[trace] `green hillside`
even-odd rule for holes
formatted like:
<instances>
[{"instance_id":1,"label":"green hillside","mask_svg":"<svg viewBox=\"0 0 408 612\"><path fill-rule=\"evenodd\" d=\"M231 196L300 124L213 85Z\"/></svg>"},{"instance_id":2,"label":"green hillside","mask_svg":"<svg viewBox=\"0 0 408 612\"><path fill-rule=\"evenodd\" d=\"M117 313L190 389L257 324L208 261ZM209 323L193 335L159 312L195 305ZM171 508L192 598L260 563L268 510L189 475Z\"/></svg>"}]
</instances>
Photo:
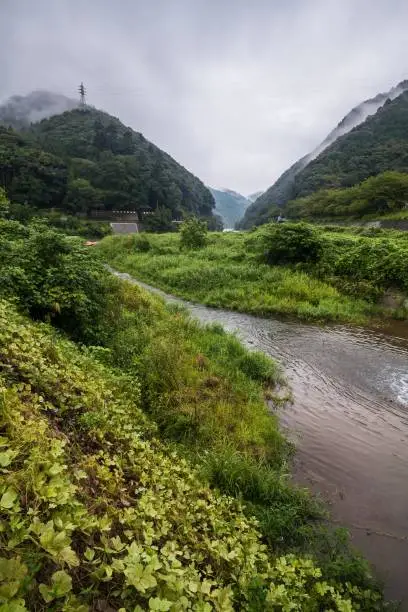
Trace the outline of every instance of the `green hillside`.
<instances>
[{"instance_id":1,"label":"green hillside","mask_svg":"<svg viewBox=\"0 0 408 612\"><path fill-rule=\"evenodd\" d=\"M74 214L80 213L89 215L94 209L111 210L136 210L140 213L147 212L146 223L150 229L171 229L171 221L189 215L203 217L214 223L213 211L214 203L212 195L202 182L157 147L110 115L94 109L88 108L81 110L77 109L45 119L19 134L5 128L0 128L0 176L10 198L15 202L24 203L41 208L57 207Z\"/></svg>"},{"instance_id":2,"label":"green hillside","mask_svg":"<svg viewBox=\"0 0 408 612\"><path fill-rule=\"evenodd\" d=\"M369 215L376 217L391 216L401 218L408 218L408 173L392 171L386 171L370 177L351 187L324 189L320 189L311 194L287 203L285 210L288 217L297 218L323 219L338 218L348 219L365 217Z\"/></svg>"},{"instance_id":3,"label":"green hillside","mask_svg":"<svg viewBox=\"0 0 408 612\"><path fill-rule=\"evenodd\" d=\"M373 115L360 125L347 134L341 137L295 177L294 197L306 196L320 188L329 188L348 187L354 185L371 176L387 170L408 171L408 92L404 92L396 99L388 102Z\"/></svg>"},{"instance_id":4,"label":"green hillside","mask_svg":"<svg viewBox=\"0 0 408 612\"><path fill-rule=\"evenodd\" d=\"M285 206L287 202L308 196L321 189L334 189L351 187L370 177L389 170L404 172L408 172L408 92L404 92L393 100L389 100L372 115L359 125L337 139L314 159L303 158L286 171L271 188L266 191L247 211L240 227L246 228L266 222L277 213L279 207Z\"/></svg>"}]
</instances>

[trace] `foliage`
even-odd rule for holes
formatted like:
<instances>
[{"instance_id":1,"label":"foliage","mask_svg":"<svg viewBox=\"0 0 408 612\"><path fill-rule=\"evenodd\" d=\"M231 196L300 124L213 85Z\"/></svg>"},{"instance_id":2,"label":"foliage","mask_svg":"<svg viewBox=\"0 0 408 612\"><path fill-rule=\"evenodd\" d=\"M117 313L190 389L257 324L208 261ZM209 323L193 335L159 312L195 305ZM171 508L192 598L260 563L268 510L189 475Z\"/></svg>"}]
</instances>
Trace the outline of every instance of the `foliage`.
<instances>
[{"instance_id":1,"label":"foliage","mask_svg":"<svg viewBox=\"0 0 408 612\"><path fill-rule=\"evenodd\" d=\"M67 235L82 236L87 238L98 239L102 238L112 233L109 223L94 220L67 214L63 214L56 212L40 211L38 216L39 216L42 222L49 224L49 226Z\"/></svg>"},{"instance_id":2,"label":"foliage","mask_svg":"<svg viewBox=\"0 0 408 612\"><path fill-rule=\"evenodd\" d=\"M378 295L378 290L363 291L359 284L344 288L335 277L334 262L348 247L350 241L353 245L357 236L348 237L347 245L341 245L337 236L332 233L322 235L324 246L323 256L318 264L298 264L294 266L272 266L260 261L264 255L263 228L250 234L235 233L209 234L207 246L198 252L193 250L180 252L177 235L149 236L151 247L148 255L135 252L127 238L109 237L103 240L98 247L104 258L116 268L182 297L195 300L208 305L261 315L288 314L311 320L328 320L364 323L373 316L386 314L373 302L373 297Z\"/></svg>"},{"instance_id":3,"label":"foliage","mask_svg":"<svg viewBox=\"0 0 408 612\"><path fill-rule=\"evenodd\" d=\"M70 180L63 205L66 210L73 213L84 213L89 214L94 209L99 209L103 207L104 197L103 190L94 188L88 180L81 178Z\"/></svg>"},{"instance_id":4,"label":"foliage","mask_svg":"<svg viewBox=\"0 0 408 612\"><path fill-rule=\"evenodd\" d=\"M323 187L346 187L354 185L371 176L376 175L387 170L395 170L401 172L408 172L408 159L406 134L407 126L408 93L406 91L394 100L388 102L373 115L368 117L366 121L336 141L317 158L310 163L295 179L295 197L303 196Z\"/></svg>"},{"instance_id":5,"label":"foliage","mask_svg":"<svg viewBox=\"0 0 408 612\"><path fill-rule=\"evenodd\" d=\"M238 229L248 229L254 226L259 226L272 220L272 217L277 216L281 213L281 209L283 205L294 197L293 187L296 174L304 168L307 163L307 156L300 159L281 175L275 183L258 197L246 210L244 216L238 224Z\"/></svg>"},{"instance_id":6,"label":"foliage","mask_svg":"<svg viewBox=\"0 0 408 612\"><path fill-rule=\"evenodd\" d=\"M0 126L0 184L5 188L7 195L11 202L24 205L25 204L35 208L48 208L61 206L65 196L68 178L68 171L65 163L59 158L40 149L37 144L32 144L13 131Z\"/></svg>"},{"instance_id":7,"label":"foliage","mask_svg":"<svg viewBox=\"0 0 408 612\"><path fill-rule=\"evenodd\" d=\"M385 215L405 208L408 201L408 174L392 171L388 171L367 179L361 183L350 188L320 190L309 196L287 203L287 216L298 217L354 217L358 218L367 215Z\"/></svg>"},{"instance_id":8,"label":"foliage","mask_svg":"<svg viewBox=\"0 0 408 612\"><path fill-rule=\"evenodd\" d=\"M163 206L158 206L154 211L147 214L143 216L143 228L145 231L156 232L160 233L172 231L174 228L172 221L172 212L168 209Z\"/></svg>"},{"instance_id":9,"label":"foliage","mask_svg":"<svg viewBox=\"0 0 408 612\"><path fill-rule=\"evenodd\" d=\"M195 218L191 218L183 222L180 228L180 244L181 248L190 249L198 249L202 248L206 245L207 237L207 227L206 222Z\"/></svg>"},{"instance_id":10,"label":"foliage","mask_svg":"<svg viewBox=\"0 0 408 612\"><path fill-rule=\"evenodd\" d=\"M325 538L319 535L321 510L306 492L293 488L282 469L291 450L263 402L262 387L270 388L281 378L275 364L259 353L250 353L218 326L203 328L178 308L169 308L139 288L111 279L91 254L76 241L48 229L40 220L27 228L12 220L0 223L0 244L9 258L3 272L33 255L39 270L30 261L24 269L27 294L17 284L8 286L8 295L19 302L57 295L86 305L104 271L110 300L103 318L98 313L82 327L82 311L71 311L71 325L63 325L56 316L50 320L80 339L93 337L95 345L80 349L44 324L32 324L16 313L13 304L0 300L0 471L0 610L59 610L83 612L94 606L117 609L273 609L280 598L311 610L328 607L341 610L352 603L368 610L381 608L380 599L364 566L349 553L334 563L322 556L323 566L302 557L299 551ZM209 484L244 501L246 506L209 488ZM123 238L132 249L135 236ZM161 437L172 441L171 447L159 441ZM47 281L40 286L39 269Z\"/></svg>"},{"instance_id":11,"label":"foliage","mask_svg":"<svg viewBox=\"0 0 408 612\"><path fill-rule=\"evenodd\" d=\"M388 100L375 114L370 116L362 123L342 136L311 161L307 156L298 161L281 176L276 183L261 196L247 211L241 226L246 228L268 222L270 218L270 211L275 205L283 206L288 202L302 198L323 190L319 197L320 201L326 197L327 191L342 189L354 186L369 178L388 171L408 173L408 95L406 91L392 101ZM356 212L347 210L345 214L361 214L361 204L356 200ZM371 205L377 210L382 208L382 203L374 198ZM322 201L319 213L324 205Z\"/></svg>"},{"instance_id":12,"label":"foliage","mask_svg":"<svg viewBox=\"0 0 408 612\"><path fill-rule=\"evenodd\" d=\"M271 558L262 544L254 521L245 517L238 503L209 490L189 464L155 438L155 430L140 410L140 385L112 372L55 335L44 325L34 326L15 314L11 305L3 302L0 306L0 340L3 357L1 377L2 404L1 419L2 435L0 505L2 519L0 573L0 602L8 608L46 610L52 602L58 602L59 609L85 611L96 598L107 608L180 610L185 609L257 609L274 609L278 603L296 609L350 609L356 604L367 610L381 609L377 594L350 585L327 582L312 561L292 556Z\"/></svg>"},{"instance_id":13,"label":"foliage","mask_svg":"<svg viewBox=\"0 0 408 612\"><path fill-rule=\"evenodd\" d=\"M150 242L147 236L143 233L138 233L134 238L134 248L138 251L143 252L147 252L149 251L151 247Z\"/></svg>"},{"instance_id":14,"label":"foliage","mask_svg":"<svg viewBox=\"0 0 408 612\"><path fill-rule=\"evenodd\" d=\"M191 214L204 218L212 219L213 197L203 183L165 153L146 140L143 135L125 127L120 121L105 113L90 108L85 110L76 109L33 124L20 134L0 126L0 184L4 185L9 198L14 203L40 209L57 208L71 213L90 215L93 210L137 210L142 218L145 212L151 212L144 219L147 228L152 231L170 231L173 220Z\"/></svg>"},{"instance_id":15,"label":"foliage","mask_svg":"<svg viewBox=\"0 0 408 612\"><path fill-rule=\"evenodd\" d=\"M0 294L17 300L21 307L35 318L49 320L78 340L85 342L94 342L108 336L110 332L110 317L115 318L114 313L115 307L111 300L114 280L106 276L106 272L94 253L82 245L79 240L67 237L43 224L40 219L37 225L28 229L14 221L0 221L1 252L0 265Z\"/></svg>"},{"instance_id":16,"label":"foliage","mask_svg":"<svg viewBox=\"0 0 408 612\"><path fill-rule=\"evenodd\" d=\"M157 209L161 209L170 215L170 220L180 218L186 214L194 214L201 217L211 217L214 204L212 196L203 183L165 153L148 141L142 135L126 127L117 119L101 111L88 108L84 110L78 109L55 116L31 126L28 136L43 149L66 160L70 173L70 181L64 206L72 212L89 212L92 208L137 210L141 214L147 210L153 211L153 216L157 216ZM151 223L148 215L146 221ZM168 230L167 226L161 231Z\"/></svg>"},{"instance_id":17,"label":"foliage","mask_svg":"<svg viewBox=\"0 0 408 612\"><path fill-rule=\"evenodd\" d=\"M0 187L0 219L5 217L8 215L9 211L10 204L5 192L3 188Z\"/></svg>"},{"instance_id":18,"label":"foliage","mask_svg":"<svg viewBox=\"0 0 408 612\"><path fill-rule=\"evenodd\" d=\"M288 224L270 224L261 234L265 251L264 254L266 261L270 264L281 264L306 262L311 263L315 263L319 261L322 255L323 249L322 241L320 236L316 229L309 225L301 223L297 224Z\"/></svg>"}]
</instances>

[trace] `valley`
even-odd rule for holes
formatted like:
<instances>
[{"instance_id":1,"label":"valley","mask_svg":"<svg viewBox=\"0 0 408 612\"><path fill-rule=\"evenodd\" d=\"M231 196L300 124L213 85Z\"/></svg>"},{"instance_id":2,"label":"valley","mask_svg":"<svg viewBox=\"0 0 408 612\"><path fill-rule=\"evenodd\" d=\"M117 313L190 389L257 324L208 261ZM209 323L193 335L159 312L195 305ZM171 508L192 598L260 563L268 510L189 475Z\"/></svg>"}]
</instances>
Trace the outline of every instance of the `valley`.
<instances>
[{"instance_id":1,"label":"valley","mask_svg":"<svg viewBox=\"0 0 408 612\"><path fill-rule=\"evenodd\" d=\"M73 612L149 610L240 610L375 611L394 609L393 599L407 606L405 568L408 560L406 515L407 405L408 233L391 227L408 220L408 99L405 81L354 108L320 145L289 168L269 190L246 197L230 189L212 189L152 142L108 113L46 91L14 97L0 107L0 366L1 407L0 414L0 612L44 611ZM112 236L111 222L130 214L137 233Z\"/></svg>"}]
</instances>

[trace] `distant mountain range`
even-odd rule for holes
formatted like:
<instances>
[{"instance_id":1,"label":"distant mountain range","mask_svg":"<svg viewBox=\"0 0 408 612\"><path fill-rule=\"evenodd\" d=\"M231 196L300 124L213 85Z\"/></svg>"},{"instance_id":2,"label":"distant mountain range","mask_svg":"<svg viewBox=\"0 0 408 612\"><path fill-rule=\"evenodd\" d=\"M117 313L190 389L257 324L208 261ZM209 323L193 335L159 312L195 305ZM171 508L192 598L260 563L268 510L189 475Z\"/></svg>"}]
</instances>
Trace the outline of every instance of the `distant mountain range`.
<instances>
[{"instance_id":1,"label":"distant mountain range","mask_svg":"<svg viewBox=\"0 0 408 612\"><path fill-rule=\"evenodd\" d=\"M397 140L406 141L408 125L401 125L401 130L398 134L392 133L389 138L381 128L384 116L388 126L392 121L389 116L380 113L385 110L388 101L399 100L408 89L408 80L404 80L387 92L381 93L353 108L314 150L300 159L281 175L275 183L266 191L247 209L239 227L246 228L264 223L275 213L277 207L282 207L289 201L323 187L341 187L353 185L374 173L390 169L400 169L400 162L386 149L395 145ZM378 145L381 150L376 153L382 157L382 163L362 163L362 158L373 157L373 149ZM376 137L368 138L367 130L371 130L374 124L376 128ZM399 111L401 104L392 107L391 113ZM373 116L378 117L380 121L372 122ZM405 99L401 103L405 106ZM347 150L347 154L341 154Z\"/></svg>"},{"instance_id":2,"label":"distant mountain range","mask_svg":"<svg viewBox=\"0 0 408 612\"><path fill-rule=\"evenodd\" d=\"M238 221L241 220L246 210L253 200L249 199L254 196L245 197L241 194L229 189L218 189L210 188L216 204L215 211L221 218L225 229L234 229Z\"/></svg>"}]
</instances>

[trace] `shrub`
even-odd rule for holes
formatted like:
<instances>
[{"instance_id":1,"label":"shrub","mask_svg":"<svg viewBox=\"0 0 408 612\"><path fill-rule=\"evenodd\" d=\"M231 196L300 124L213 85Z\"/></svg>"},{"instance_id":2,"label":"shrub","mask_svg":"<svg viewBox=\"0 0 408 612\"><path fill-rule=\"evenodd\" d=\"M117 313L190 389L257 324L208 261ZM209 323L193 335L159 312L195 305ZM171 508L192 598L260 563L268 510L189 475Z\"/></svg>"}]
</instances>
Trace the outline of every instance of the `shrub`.
<instances>
[{"instance_id":1,"label":"shrub","mask_svg":"<svg viewBox=\"0 0 408 612\"><path fill-rule=\"evenodd\" d=\"M301 263L302 262L315 263L320 260L323 252L323 243L316 229L309 225L303 223L293 224L273 224L269 225L267 230L264 234L265 258L269 264Z\"/></svg>"},{"instance_id":2,"label":"shrub","mask_svg":"<svg viewBox=\"0 0 408 612\"><path fill-rule=\"evenodd\" d=\"M42 224L27 229L15 222L5 221L0 224L0 235L3 229L9 237L17 239L2 242L0 266L0 295L16 298L21 307L33 317L51 322L71 335L74 339L87 343L101 343L112 331L112 326L116 319L113 311L119 307L115 300L117 280L109 276L94 252L83 246L81 241L64 235Z\"/></svg>"},{"instance_id":3,"label":"shrub","mask_svg":"<svg viewBox=\"0 0 408 612\"><path fill-rule=\"evenodd\" d=\"M206 222L195 218L191 218L183 222L180 229L180 244L181 248L192 249L196 249L203 248L207 243L207 227Z\"/></svg>"},{"instance_id":4,"label":"shrub","mask_svg":"<svg viewBox=\"0 0 408 612\"><path fill-rule=\"evenodd\" d=\"M143 252L147 252L151 249L151 245L146 235L142 233L135 236L134 241L134 247L136 251Z\"/></svg>"}]
</instances>

